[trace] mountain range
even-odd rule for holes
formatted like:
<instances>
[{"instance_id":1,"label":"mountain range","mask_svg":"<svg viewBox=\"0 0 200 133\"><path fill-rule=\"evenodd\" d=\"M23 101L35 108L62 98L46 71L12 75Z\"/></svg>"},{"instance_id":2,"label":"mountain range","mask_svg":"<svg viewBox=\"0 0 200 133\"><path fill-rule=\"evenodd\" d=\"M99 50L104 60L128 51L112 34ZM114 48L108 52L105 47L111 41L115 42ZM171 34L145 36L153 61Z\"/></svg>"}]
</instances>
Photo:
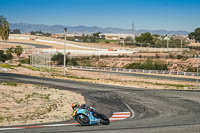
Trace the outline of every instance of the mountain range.
<instances>
[{"instance_id":1,"label":"mountain range","mask_svg":"<svg viewBox=\"0 0 200 133\"><path fill-rule=\"evenodd\" d=\"M93 33L97 32L106 33L111 33L128 34L133 33L131 29L112 28L111 27L103 28L95 26L90 26L92 27L80 25L81 26L72 26L54 25L36 24L18 23L12 23L11 22L10 27L11 30L16 29L20 29L20 30L22 33L34 31L39 31L51 33L62 33L64 32L64 28L68 28L68 32L71 33ZM153 34L157 34L164 35L168 34L173 35L187 35L190 33L186 31L176 31L158 30L135 30L134 33L136 34L140 34L145 32L149 32Z\"/></svg>"}]
</instances>

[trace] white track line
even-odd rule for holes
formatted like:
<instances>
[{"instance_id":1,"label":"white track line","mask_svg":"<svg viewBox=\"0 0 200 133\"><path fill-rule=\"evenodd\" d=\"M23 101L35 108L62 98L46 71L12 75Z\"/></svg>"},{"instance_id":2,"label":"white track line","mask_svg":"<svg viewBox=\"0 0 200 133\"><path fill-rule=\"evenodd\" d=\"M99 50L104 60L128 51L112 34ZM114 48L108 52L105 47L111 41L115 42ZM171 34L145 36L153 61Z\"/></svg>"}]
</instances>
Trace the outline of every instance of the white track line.
<instances>
[{"instance_id":1,"label":"white track line","mask_svg":"<svg viewBox=\"0 0 200 133\"><path fill-rule=\"evenodd\" d=\"M0 131L7 130L13 130L22 129L24 128L0 128Z\"/></svg>"},{"instance_id":2,"label":"white track line","mask_svg":"<svg viewBox=\"0 0 200 133\"><path fill-rule=\"evenodd\" d=\"M130 115L112 115L112 117L130 117Z\"/></svg>"},{"instance_id":3,"label":"white track line","mask_svg":"<svg viewBox=\"0 0 200 133\"><path fill-rule=\"evenodd\" d=\"M116 120L123 120L128 118L109 118L111 121Z\"/></svg>"},{"instance_id":4,"label":"white track line","mask_svg":"<svg viewBox=\"0 0 200 133\"><path fill-rule=\"evenodd\" d=\"M128 104L124 103L126 106L131 112L132 116L129 118L134 118L135 116L135 112L133 110Z\"/></svg>"},{"instance_id":5,"label":"white track line","mask_svg":"<svg viewBox=\"0 0 200 133\"><path fill-rule=\"evenodd\" d=\"M121 114L126 113L131 113L129 112L115 112L112 114L119 114L117 113Z\"/></svg>"}]
</instances>

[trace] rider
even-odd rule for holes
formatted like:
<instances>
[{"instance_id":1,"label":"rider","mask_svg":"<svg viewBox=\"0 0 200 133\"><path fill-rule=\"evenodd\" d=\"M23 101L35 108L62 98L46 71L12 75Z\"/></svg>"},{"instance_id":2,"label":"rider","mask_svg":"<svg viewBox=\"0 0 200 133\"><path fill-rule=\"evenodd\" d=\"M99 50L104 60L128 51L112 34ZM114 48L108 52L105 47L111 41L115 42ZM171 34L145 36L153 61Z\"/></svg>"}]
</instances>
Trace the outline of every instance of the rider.
<instances>
[{"instance_id":1,"label":"rider","mask_svg":"<svg viewBox=\"0 0 200 133\"><path fill-rule=\"evenodd\" d=\"M93 116L96 117L98 117L98 112L97 114L96 109L90 106L91 107L87 107L86 104L79 104L76 102L74 103L72 103L73 115L76 115L73 113L77 112L75 110L79 108L80 109L86 109L91 112L93 112Z\"/></svg>"},{"instance_id":2,"label":"rider","mask_svg":"<svg viewBox=\"0 0 200 133\"><path fill-rule=\"evenodd\" d=\"M87 108L86 104L79 104L76 102L74 103L72 103L72 109L74 110L78 108L82 109L86 109L92 112L95 112L95 108L91 107L92 106L88 107Z\"/></svg>"}]
</instances>

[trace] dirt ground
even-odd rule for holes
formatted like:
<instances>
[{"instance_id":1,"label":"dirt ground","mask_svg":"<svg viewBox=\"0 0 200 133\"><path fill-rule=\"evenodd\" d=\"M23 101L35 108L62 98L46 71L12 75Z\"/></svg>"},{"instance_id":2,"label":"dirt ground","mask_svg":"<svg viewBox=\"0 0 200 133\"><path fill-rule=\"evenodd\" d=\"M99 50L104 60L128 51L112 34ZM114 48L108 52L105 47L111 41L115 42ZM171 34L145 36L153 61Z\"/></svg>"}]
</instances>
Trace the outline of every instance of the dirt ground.
<instances>
[{"instance_id":1,"label":"dirt ground","mask_svg":"<svg viewBox=\"0 0 200 133\"><path fill-rule=\"evenodd\" d=\"M9 83L1 83L0 86L0 126L6 126L24 124L33 124L40 123L55 122L67 120L71 119L72 110L71 105L72 101L73 102L85 103L84 98L84 97L79 94L70 91L64 90L60 90L37 85L28 84L24 84L18 83L15 87L15 83L11 83L7 82Z\"/></svg>"},{"instance_id":2,"label":"dirt ground","mask_svg":"<svg viewBox=\"0 0 200 133\"><path fill-rule=\"evenodd\" d=\"M175 81L166 80L162 79L155 79L138 77L134 77L118 75L109 74L96 72L83 71L77 70L69 70L68 73L69 73L75 77L84 79L91 79L95 80L92 82L96 83L102 83L116 85L123 86L140 88L159 89L171 89L186 90L195 89L195 83L189 82ZM89 81L91 82L93 81Z\"/></svg>"},{"instance_id":3,"label":"dirt ground","mask_svg":"<svg viewBox=\"0 0 200 133\"><path fill-rule=\"evenodd\" d=\"M133 87L145 88L154 89L175 89L188 90L195 89L195 83L191 82L173 81L160 79L156 79L140 77L133 77L121 75L116 75L104 73L96 72L83 71L79 70L75 70L67 69L66 76L63 76L63 68L60 67L55 69L51 71L46 71L46 72L41 69L40 71L37 71L22 67L16 67L13 69L11 69L7 72L12 73L23 74L27 75L44 77L61 79L72 80L87 82L104 84L108 84L115 85Z\"/></svg>"}]
</instances>

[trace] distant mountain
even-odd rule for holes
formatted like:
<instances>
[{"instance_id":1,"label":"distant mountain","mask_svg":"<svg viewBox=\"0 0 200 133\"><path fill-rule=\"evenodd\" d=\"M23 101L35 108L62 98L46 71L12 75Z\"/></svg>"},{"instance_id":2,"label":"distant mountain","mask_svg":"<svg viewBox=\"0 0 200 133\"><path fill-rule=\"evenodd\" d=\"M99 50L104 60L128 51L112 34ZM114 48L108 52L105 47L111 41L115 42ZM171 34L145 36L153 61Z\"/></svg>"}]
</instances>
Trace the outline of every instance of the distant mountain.
<instances>
[{"instance_id":1,"label":"distant mountain","mask_svg":"<svg viewBox=\"0 0 200 133\"><path fill-rule=\"evenodd\" d=\"M92 33L96 32L109 33L115 33L128 34L132 33L131 29L127 29L113 28L110 27L104 28L93 26L94 27L82 26L73 26L75 27L70 26L56 25L52 25L36 24L17 23L16 23L11 23L11 30L16 29L20 29L20 30L22 33L34 31L40 31L52 33L62 33L65 31L63 30L66 26L68 28L68 32L73 33ZM149 32L153 34L159 34L163 35L167 34L180 35L186 35L190 33L186 31L176 31L158 30L136 30L135 32L136 34L140 34L145 32Z\"/></svg>"}]
</instances>

